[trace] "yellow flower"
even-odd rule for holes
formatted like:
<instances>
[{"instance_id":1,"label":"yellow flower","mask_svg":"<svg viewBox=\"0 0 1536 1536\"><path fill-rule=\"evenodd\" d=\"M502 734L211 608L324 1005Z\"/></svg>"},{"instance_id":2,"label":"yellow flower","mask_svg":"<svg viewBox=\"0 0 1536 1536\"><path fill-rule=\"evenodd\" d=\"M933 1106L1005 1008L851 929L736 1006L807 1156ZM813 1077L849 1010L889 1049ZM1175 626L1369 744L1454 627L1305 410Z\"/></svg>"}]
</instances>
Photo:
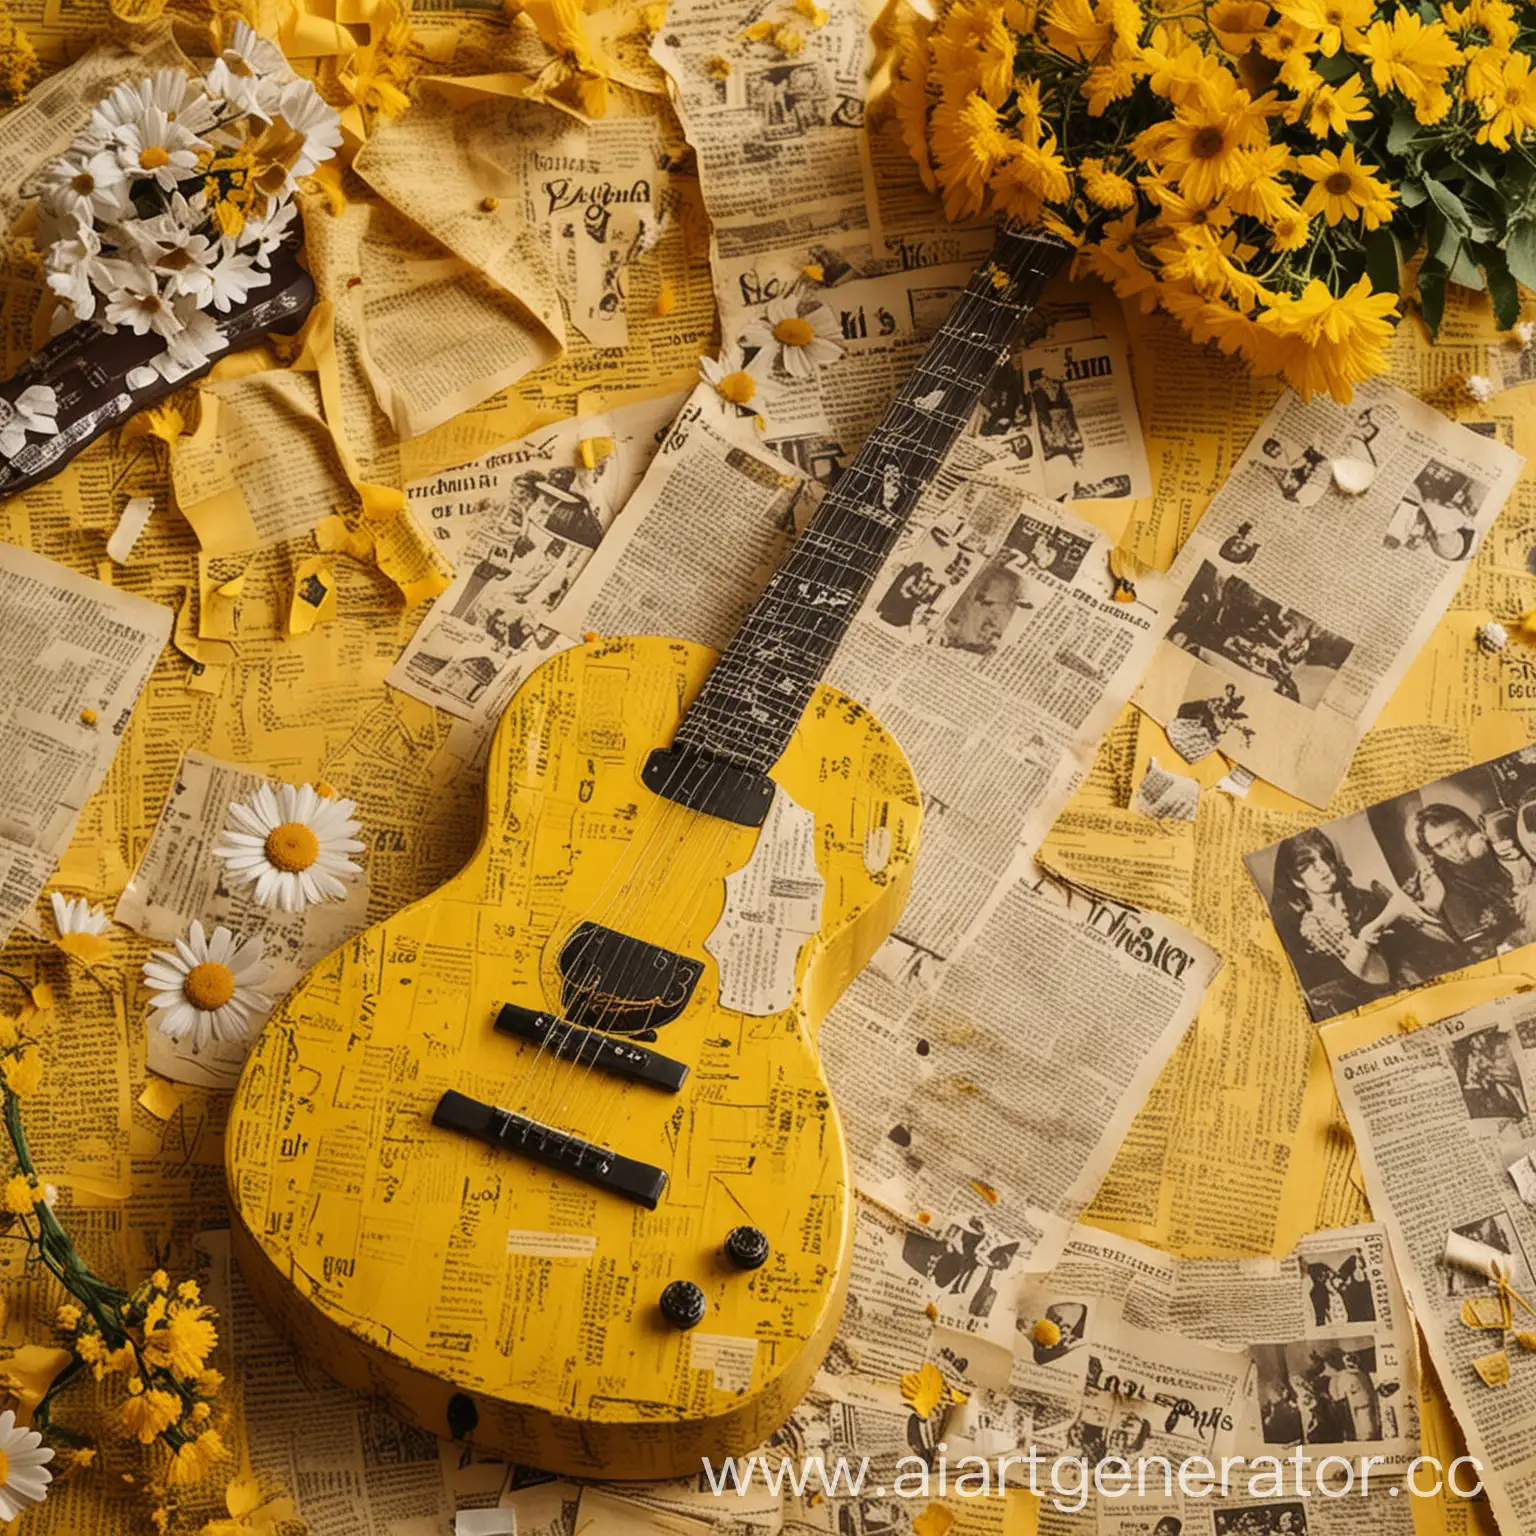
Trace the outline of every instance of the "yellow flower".
<instances>
[{"instance_id":1,"label":"yellow flower","mask_svg":"<svg viewBox=\"0 0 1536 1536\"><path fill-rule=\"evenodd\" d=\"M1124 176L1106 170L1102 158L1088 156L1079 163L1079 177L1083 192L1092 202L1107 210L1118 211L1132 207L1136 199L1135 188Z\"/></svg>"},{"instance_id":2,"label":"yellow flower","mask_svg":"<svg viewBox=\"0 0 1536 1536\"><path fill-rule=\"evenodd\" d=\"M1451 70L1465 58L1440 20L1426 25L1416 11L1396 10L1390 22L1378 18L1353 49L1370 63L1373 81L1379 91L1397 90L1413 104L1418 121L1425 124L1438 121L1451 106L1444 84Z\"/></svg>"},{"instance_id":3,"label":"yellow flower","mask_svg":"<svg viewBox=\"0 0 1536 1536\"><path fill-rule=\"evenodd\" d=\"M815 0L793 0L795 11L808 20L813 29L819 29L827 25L830 13Z\"/></svg>"},{"instance_id":4,"label":"yellow flower","mask_svg":"<svg viewBox=\"0 0 1536 1536\"><path fill-rule=\"evenodd\" d=\"M943 188L945 212L952 219L971 216L981 211L992 172L1006 158L1012 143L1001 129L997 111L982 97L973 93L964 103L940 102L932 114L932 147L939 185Z\"/></svg>"},{"instance_id":5,"label":"yellow flower","mask_svg":"<svg viewBox=\"0 0 1536 1536\"><path fill-rule=\"evenodd\" d=\"M1128 55L1122 56L1118 47L1108 60L1094 65L1087 73L1081 85L1081 94L1087 99L1089 116L1101 116L1113 102L1132 95L1141 67Z\"/></svg>"},{"instance_id":6,"label":"yellow flower","mask_svg":"<svg viewBox=\"0 0 1536 1536\"><path fill-rule=\"evenodd\" d=\"M1369 278L1362 277L1342 295L1335 297L1321 279L1311 279L1300 296L1270 295L1258 326L1286 345L1270 359L1279 365L1267 371L1280 371L1305 399L1326 391L1341 403L1350 403L1353 384L1385 369L1384 348L1393 331L1387 317L1396 311L1395 294L1373 294Z\"/></svg>"},{"instance_id":7,"label":"yellow flower","mask_svg":"<svg viewBox=\"0 0 1536 1536\"><path fill-rule=\"evenodd\" d=\"M928 146L928 114L930 103L928 88L929 36L930 24L923 18L914 18L913 24L903 30L896 45L896 59L888 92L888 98L897 120L903 142L918 167L923 184L932 192L936 187Z\"/></svg>"},{"instance_id":8,"label":"yellow flower","mask_svg":"<svg viewBox=\"0 0 1536 1536\"><path fill-rule=\"evenodd\" d=\"M1270 245L1273 250L1281 252L1295 251L1307 244L1311 234L1311 221L1299 208L1288 212L1270 226Z\"/></svg>"},{"instance_id":9,"label":"yellow flower","mask_svg":"<svg viewBox=\"0 0 1536 1536\"><path fill-rule=\"evenodd\" d=\"M197 1282L190 1279L181 1283L177 1288L177 1297L183 1302L196 1303L201 1300L200 1288Z\"/></svg>"},{"instance_id":10,"label":"yellow flower","mask_svg":"<svg viewBox=\"0 0 1536 1536\"><path fill-rule=\"evenodd\" d=\"M173 1485L184 1485L197 1482L206 1476L218 1462L226 1457L228 1453L217 1430L209 1429L195 1439L184 1443L179 1447L169 1470L169 1482Z\"/></svg>"},{"instance_id":11,"label":"yellow flower","mask_svg":"<svg viewBox=\"0 0 1536 1536\"><path fill-rule=\"evenodd\" d=\"M1463 86L1465 94L1481 106L1502 94L1504 83L1504 65L1511 56L1508 50L1496 47L1480 47L1468 51Z\"/></svg>"},{"instance_id":12,"label":"yellow flower","mask_svg":"<svg viewBox=\"0 0 1536 1536\"><path fill-rule=\"evenodd\" d=\"M75 1342L75 1353L88 1364L105 1358L106 1354L104 1342L98 1333L91 1332L82 1335Z\"/></svg>"},{"instance_id":13,"label":"yellow flower","mask_svg":"<svg viewBox=\"0 0 1536 1536\"><path fill-rule=\"evenodd\" d=\"M993 178L992 191L998 207L1005 212L1022 219L1037 217L1042 203L1048 202L1064 203L1071 195L1071 184L1066 165L1057 153L1055 138L1048 134L1039 146L1015 139L1010 142L1008 157Z\"/></svg>"},{"instance_id":14,"label":"yellow flower","mask_svg":"<svg viewBox=\"0 0 1536 1536\"><path fill-rule=\"evenodd\" d=\"M1447 27L1452 31L1462 33L1472 30L1480 32L1492 46L1500 50L1509 50L1520 32L1513 7L1504 0L1470 0L1466 6L1442 5L1440 14Z\"/></svg>"},{"instance_id":15,"label":"yellow flower","mask_svg":"<svg viewBox=\"0 0 1536 1536\"><path fill-rule=\"evenodd\" d=\"M1282 17L1291 21L1304 30L1317 34L1319 48L1326 57L1333 57L1347 39L1353 46L1360 30L1370 24L1376 13L1375 0L1274 0L1274 7Z\"/></svg>"},{"instance_id":16,"label":"yellow flower","mask_svg":"<svg viewBox=\"0 0 1536 1536\"><path fill-rule=\"evenodd\" d=\"M675 291L670 284L663 283L651 305L652 314L663 318L669 315L675 310L677 301Z\"/></svg>"},{"instance_id":17,"label":"yellow flower","mask_svg":"<svg viewBox=\"0 0 1536 1536\"><path fill-rule=\"evenodd\" d=\"M150 1276L150 1285L153 1290L164 1293L168 1293L170 1289L170 1281L168 1273L163 1269L158 1269Z\"/></svg>"},{"instance_id":18,"label":"yellow flower","mask_svg":"<svg viewBox=\"0 0 1536 1536\"><path fill-rule=\"evenodd\" d=\"M1253 217L1268 226L1296 210L1290 187L1281 177L1293 164L1290 151L1285 144L1270 144L1256 150L1237 152L1237 167L1229 201L1234 211Z\"/></svg>"},{"instance_id":19,"label":"yellow flower","mask_svg":"<svg viewBox=\"0 0 1536 1536\"><path fill-rule=\"evenodd\" d=\"M801 275L809 282L820 284L825 281L825 271L821 263L811 262L802 266Z\"/></svg>"},{"instance_id":20,"label":"yellow flower","mask_svg":"<svg viewBox=\"0 0 1536 1536\"><path fill-rule=\"evenodd\" d=\"M706 59L705 70L708 76L713 80L722 81L728 78L733 70L730 60L723 55L715 54Z\"/></svg>"},{"instance_id":21,"label":"yellow flower","mask_svg":"<svg viewBox=\"0 0 1536 1536\"><path fill-rule=\"evenodd\" d=\"M752 42L761 42L768 41L772 36L775 29L775 23L765 19L752 23L744 29L741 35L746 40Z\"/></svg>"},{"instance_id":22,"label":"yellow flower","mask_svg":"<svg viewBox=\"0 0 1536 1536\"><path fill-rule=\"evenodd\" d=\"M1269 0L1218 0L1206 12L1206 19L1222 48L1236 55L1245 54L1268 30Z\"/></svg>"},{"instance_id":23,"label":"yellow flower","mask_svg":"<svg viewBox=\"0 0 1536 1536\"><path fill-rule=\"evenodd\" d=\"M792 57L798 55L804 51L806 44L805 35L796 27L786 24L775 29L771 40L781 54Z\"/></svg>"},{"instance_id":24,"label":"yellow flower","mask_svg":"<svg viewBox=\"0 0 1536 1536\"><path fill-rule=\"evenodd\" d=\"M1148 312L1156 306L1155 279L1153 272L1140 260L1136 214L1133 210L1120 218L1106 223L1097 243L1082 252L1081 264L1110 285L1118 297L1137 299L1143 311Z\"/></svg>"},{"instance_id":25,"label":"yellow flower","mask_svg":"<svg viewBox=\"0 0 1536 1536\"><path fill-rule=\"evenodd\" d=\"M129 1381L129 1395L122 1405L121 1414L126 1431L147 1446L179 1419L181 1403L177 1396L157 1388L145 1391L139 1378L135 1377Z\"/></svg>"},{"instance_id":26,"label":"yellow flower","mask_svg":"<svg viewBox=\"0 0 1536 1536\"><path fill-rule=\"evenodd\" d=\"M1353 143L1347 143L1340 155L1326 148L1315 155L1305 155L1298 158L1298 169L1314 183L1302 205L1302 211L1308 215L1322 211L1330 228L1344 219L1360 219L1367 230L1374 229L1390 220L1395 189L1376 180L1374 169L1359 163Z\"/></svg>"},{"instance_id":27,"label":"yellow flower","mask_svg":"<svg viewBox=\"0 0 1536 1536\"><path fill-rule=\"evenodd\" d=\"M962 98L976 89L994 106L1001 106L1012 91L1016 42L1006 23L1001 6L990 0L962 0L950 8L932 41L933 71L945 98Z\"/></svg>"},{"instance_id":28,"label":"yellow flower","mask_svg":"<svg viewBox=\"0 0 1536 1536\"><path fill-rule=\"evenodd\" d=\"M27 1215L31 1213L35 1203L33 1183L24 1174L18 1173L10 1178L6 1184L0 1201L7 1212L18 1215ZM40 1196L40 1190L35 1193Z\"/></svg>"},{"instance_id":29,"label":"yellow flower","mask_svg":"<svg viewBox=\"0 0 1536 1536\"><path fill-rule=\"evenodd\" d=\"M217 1396L225 1382L221 1372L211 1368L202 1372L196 1380L195 1388L200 1397L211 1398Z\"/></svg>"},{"instance_id":30,"label":"yellow flower","mask_svg":"<svg viewBox=\"0 0 1536 1536\"><path fill-rule=\"evenodd\" d=\"M1102 6L1096 9L1088 0L1052 0L1044 14L1044 35L1049 46L1065 56L1085 61L1092 60L1110 44L1113 31L1111 18Z\"/></svg>"},{"instance_id":31,"label":"yellow flower","mask_svg":"<svg viewBox=\"0 0 1536 1536\"><path fill-rule=\"evenodd\" d=\"M1502 90L1497 96L1483 99L1478 106L1487 120L1480 128L1476 137L1480 143L1491 143L1501 150L1509 150L1511 138L1522 139L1536 126L1536 78L1532 77L1530 56L1522 53L1510 55L1502 68Z\"/></svg>"},{"instance_id":32,"label":"yellow flower","mask_svg":"<svg viewBox=\"0 0 1536 1536\"><path fill-rule=\"evenodd\" d=\"M17 1026L18 1022L14 1017L0 1013L0 1049L5 1049L16 1045L20 1037ZM125 435L132 420L137 418L133 418L121 430Z\"/></svg>"},{"instance_id":33,"label":"yellow flower","mask_svg":"<svg viewBox=\"0 0 1536 1536\"><path fill-rule=\"evenodd\" d=\"M1280 109L1271 94L1256 100L1228 79L1217 88L1215 99L1192 99L1177 105L1172 119L1149 127L1130 146L1135 156L1163 169L1184 195L1196 203L1212 203L1224 195L1240 172L1237 151L1260 148L1269 142L1267 117Z\"/></svg>"},{"instance_id":34,"label":"yellow flower","mask_svg":"<svg viewBox=\"0 0 1536 1536\"><path fill-rule=\"evenodd\" d=\"M167 1366L177 1378L195 1379L204 1371L207 1357L217 1344L217 1332L209 1318L214 1314L210 1307L179 1303L171 1309L163 1327L147 1332L144 1353L149 1363Z\"/></svg>"},{"instance_id":35,"label":"yellow flower","mask_svg":"<svg viewBox=\"0 0 1536 1536\"><path fill-rule=\"evenodd\" d=\"M540 73L530 90L536 97L562 101L591 117L605 116L611 63L600 52L589 33L586 13L580 0L511 0L510 11L526 17L555 57ZM349 68L356 79L344 75L343 82L356 100L371 100L371 93L382 92L385 83L372 71L359 68L360 53ZM382 97L378 108L388 115L396 115L409 105L409 97L391 87L393 94Z\"/></svg>"},{"instance_id":36,"label":"yellow flower","mask_svg":"<svg viewBox=\"0 0 1536 1536\"><path fill-rule=\"evenodd\" d=\"M1308 102L1302 115L1308 129L1315 137L1322 138L1329 134L1348 135L1350 122L1369 120L1375 114L1358 75L1351 75L1337 85L1321 84Z\"/></svg>"},{"instance_id":37,"label":"yellow flower","mask_svg":"<svg viewBox=\"0 0 1536 1536\"><path fill-rule=\"evenodd\" d=\"M41 1084L42 1070L42 1058L37 1046L27 1046L18 1054L8 1054L0 1065L0 1075L7 1089L19 1099L35 1094Z\"/></svg>"},{"instance_id":38,"label":"yellow flower","mask_svg":"<svg viewBox=\"0 0 1536 1536\"><path fill-rule=\"evenodd\" d=\"M1236 80L1217 57L1204 52L1198 44L1171 26L1164 24L1157 28L1150 43L1140 51L1142 63L1147 72L1149 85L1154 93L1179 104L1197 100L1216 102Z\"/></svg>"},{"instance_id":39,"label":"yellow flower","mask_svg":"<svg viewBox=\"0 0 1536 1536\"><path fill-rule=\"evenodd\" d=\"M71 1332L78 1327L83 1314L78 1306L71 1304L64 1304L59 1307L56 1313L55 1324L60 1331Z\"/></svg>"}]
</instances>

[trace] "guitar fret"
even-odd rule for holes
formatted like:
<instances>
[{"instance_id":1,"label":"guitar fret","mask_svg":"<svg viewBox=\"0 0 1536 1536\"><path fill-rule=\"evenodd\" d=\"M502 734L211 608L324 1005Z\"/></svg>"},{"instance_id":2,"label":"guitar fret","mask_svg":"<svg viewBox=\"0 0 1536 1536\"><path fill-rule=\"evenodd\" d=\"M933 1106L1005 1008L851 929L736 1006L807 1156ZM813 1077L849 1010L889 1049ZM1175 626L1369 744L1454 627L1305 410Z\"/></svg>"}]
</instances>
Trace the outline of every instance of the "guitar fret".
<instances>
[{"instance_id":1,"label":"guitar fret","mask_svg":"<svg viewBox=\"0 0 1536 1536\"><path fill-rule=\"evenodd\" d=\"M1066 248L1052 237L1005 228L998 235L992 259L974 275L875 428L832 487L714 668L680 725L676 742L764 772L780 757L829 661L873 584L924 488L934 477L1045 285L1060 267Z\"/></svg>"}]
</instances>

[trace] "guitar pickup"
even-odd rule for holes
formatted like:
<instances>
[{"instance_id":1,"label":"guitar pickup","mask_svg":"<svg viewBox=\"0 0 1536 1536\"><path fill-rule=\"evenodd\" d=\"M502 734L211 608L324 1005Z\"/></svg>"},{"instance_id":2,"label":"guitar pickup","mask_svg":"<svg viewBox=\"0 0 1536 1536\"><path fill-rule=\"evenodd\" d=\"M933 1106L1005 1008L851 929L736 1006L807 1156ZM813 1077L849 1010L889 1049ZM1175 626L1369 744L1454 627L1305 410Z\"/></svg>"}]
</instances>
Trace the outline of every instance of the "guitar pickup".
<instances>
[{"instance_id":1,"label":"guitar pickup","mask_svg":"<svg viewBox=\"0 0 1536 1536\"><path fill-rule=\"evenodd\" d=\"M625 1039L564 1021L551 1014L507 1003L501 1007L494 1026L498 1032L540 1045L559 1058L594 1067L613 1076L653 1086L674 1093L679 1092L689 1073L687 1065Z\"/></svg>"},{"instance_id":2,"label":"guitar pickup","mask_svg":"<svg viewBox=\"0 0 1536 1536\"><path fill-rule=\"evenodd\" d=\"M444 1093L433 1114L433 1125L466 1135L632 1201L654 1211L669 1179L664 1169L623 1157L565 1132L450 1090Z\"/></svg>"}]
</instances>

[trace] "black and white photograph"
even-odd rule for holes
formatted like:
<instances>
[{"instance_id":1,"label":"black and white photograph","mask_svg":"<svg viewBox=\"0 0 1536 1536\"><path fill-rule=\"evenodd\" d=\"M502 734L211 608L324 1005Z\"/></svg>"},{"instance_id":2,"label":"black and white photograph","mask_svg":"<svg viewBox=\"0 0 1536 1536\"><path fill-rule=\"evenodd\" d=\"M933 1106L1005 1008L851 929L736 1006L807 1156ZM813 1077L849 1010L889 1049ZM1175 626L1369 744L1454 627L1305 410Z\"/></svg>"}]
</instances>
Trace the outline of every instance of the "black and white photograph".
<instances>
[{"instance_id":1,"label":"black and white photograph","mask_svg":"<svg viewBox=\"0 0 1536 1536\"><path fill-rule=\"evenodd\" d=\"M1462 471L1431 459L1417 474L1395 510L1382 542L1388 551L1427 549L1442 560L1455 563L1467 560L1478 543L1477 519L1488 494L1488 487Z\"/></svg>"},{"instance_id":2,"label":"black and white photograph","mask_svg":"<svg viewBox=\"0 0 1536 1536\"><path fill-rule=\"evenodd\" d=\"M1301 507L1310 507L1319 501L1329 486L1328 455L1315 444L1291 441L1279 435L1264 437L1249 462L1270 479L1285 500Z\"/></svg>"},{"instance_id":3,"label":"black and white photograph","mask_svg":"<svg viewBox=\"0 0 1536 1536\"><path fill-rule=\"evenodd\" d=\"M1030 368L1028 375L1029 393L1036 431L1043 459L1066 458L1075 468L1082 463L1086 446L1068 381L1072 363L1072 351L1069 347L1064 353L1059 372L1051 368Z\"/></svg>"},{"instance_id":4,"label":"black and white photograph","mask_svg":"<svg viewBox=\"0 0 1536 1536\"><path fill-rule=\"evenodd\" d=\"M1517 1058L1507 1031L1498 1027L1487 1027L1450 1042L1449 1053L1469 1118L1476 1120L1492 1119L1520 1124L1529 1119L1529 1106Z\"/></svg>"},{"instance_id":5,"label":"black and white photograph","mask_svg":"<svg viewBox=\"0 0 1536 1536\"><path fill-rule=\"evenodd\" d=\"M1306 1536L1307 1528L1305 1508L1298 1500L1280 1503L1254 1505L1233 1509L1219 1509L1214 1512L1216 1536Z\"/></svg>"},{"instance_id":6,"label":"black and white photograph","mask_svg":"<svg viewBox=\"0 0 1536 1536\"><path fill-rule=\"evenodd\" d=\"M1254 735L1246 705L1246 698L1233 683L1227 683L1219 694L1192 697L1182 702L1166 728L1170 741L1187 763L1196 763L1218 749L1229 736L1251 746Z\"/></svg>"},{"instance_id":7,"label":"black and white photograph","mask_svg":"<svg viewBox=\"0 0 1536 1536\"><path fill-rule=\"evenodd\" d=\"M971 1216L965 1223L951 1222L940 1232L908 1232L902 1241L902 1259L908 1268L926 1278L946 1294L967 1298L967 1313L974 1318L988 1318L997 1302L999 1280L1017 1256L1020 1245L1017 1240L997 1241L980 1216Z\"/></svg>"},{"instance_id":8,"label":"black and white photograph","mask_svg":"<svg viewBox=\"0 0 1536 1536\"><path fill-rule=\"evenodd\" d=\"M1267 1446L1323 1446L1378 1441L1384 1438L1382 1393L1377 1383L1377 1346L1372 1336L1363 1335L1250 1346L1256 1368L1262 1430Z\"/></svg>"},{"instance_id":9,"label":"black and white photograph","mask_svg":"<svg viewBox=\"0 0 1536 1536\"><path fill-rule=\"evenodd\" d=\"M1051 1303L1042 1314L1043 1319L1056 1325L1059 1335L1055 1343L1043 1344L1031 1336L1030 1345L1035 1365L1048 1365L1070 1353L1083 1342L1088 1316L1088 1307L1082 1302L1063 1301Z\"/></svg>"},{"instance_id":10,"label":"black and white photograph","mask_svg":"<svg viewBox=\"0 0 1536 1536\"><path fill-rule=\"evenodd\" d=\"M973 429L991 451L1002 453L1018 464L1028 464L1036 458L1033 428L1032 395L1016 362L1011 359L993 373L977 407Z\"/></svg>"},{"instance_id":11,"label":"black and white photograph","mask_svg":"<svg viewBox=\"0 0 1536 1536\"><path fill-rule=\"evenodd\" d=\"M1016 519L1004 542L1004 548L1016 551L1021 555L1025 566L1041 570L1066 582L1073 581L1092 546L1090 540L1063 527L1050 524L1022 513Z\"/></svg>"},{"instance_id":12,"label":"black and white photograph","mask_svg":"<svg viewBox=\"0 0 1536 1536\"><path fill-rule=\"evenodd\" d=\"M1223 572L1211 561L1204 561L1183 596L1168 635L1169 642L1224 671L1239 669L1254 683L1308 709L1316 709L1352 651L1354 643L1330 631L1306 615L1260 593L1239 575Z\"/></svg>"},{"instance_id":13,"label":"black and white photograph","mask_svg":"<svg viewBox=\"0 0 1536 1536\"><path fill-rule=\"evenodd\" d=\"M746 82L747 105L757 114L765 140L799 139L810 130L826 125L833 96L821 65L811 62L802 62L772 67L748 78Z\"/></svg>"},{"instance_id":14,"label":"black and white photograph","mask_svg":"<svg viewBox=\"0 0 1536 1536\"><path fill-rule=\"evenodd\" d=\"M1016 554L1005 549L989 559L971 580L944 617L937 642L944 647L988 658L997 651L1017 616L1034 606L1027 594L1030 586L1016 566Z\"/></svg>"},{"instance_id":15,"label":"black and white photograph","mask_svg":"<svg viewBox=\"0 0 1536 1536\"><path fill-rule=\"evenodd\" d=\"M1323 1329L1350 1323L1372 1323L1377 1319L1365 1252L1356 1246L1336 1252L1308 1251L1303 1262L1310 1326Z\"/></svg>"},{"instance_id":16,"label":"black and white photograph","mask_svg":"<svg viewBox=\"0 0 1536 1536\"><path fill-rule=\"evenodd\" d=\"M1325 1019L1536 940L1536 838L1529 829L1536 824L1536 750L1524 749L1458 773L1245 856L1248 869L1263 896L1315 1020ZM1504 1067L1484 1051L1468 1060L1463 1092L1480 1105L1525 1114L1524 1090L1500 1078Z\"/></svg>"}]
</instances>

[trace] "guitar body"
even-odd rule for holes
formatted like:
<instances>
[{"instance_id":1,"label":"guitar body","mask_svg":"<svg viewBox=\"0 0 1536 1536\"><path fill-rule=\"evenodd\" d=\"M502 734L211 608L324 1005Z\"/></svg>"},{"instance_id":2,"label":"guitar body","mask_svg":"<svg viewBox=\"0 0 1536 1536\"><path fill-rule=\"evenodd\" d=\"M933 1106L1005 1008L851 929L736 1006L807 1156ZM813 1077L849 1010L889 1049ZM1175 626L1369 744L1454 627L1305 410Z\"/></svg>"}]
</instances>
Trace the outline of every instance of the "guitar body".
<instances>
[{"instance_id":1,"label":"guitar body","mask_svg":"<svg viewBox=\"0 0 1536 1536\"><path fill-rule=\"evenodd\" d=\"M715 659L706 648L652 637L595 641L557 654L528 678L498 728L488 765L486 830L468 866L440 890L370 929L319 964L271 1016L242 1075L228 1131L228 1166L237 1254L249 1288L307 1358L429 1431L561 1474L609 1479L696 1475L702 1458L747 1452L775 1432L809 1386L841 1320L851 1260L853 1197L846 1143L815 1049L820 1019L894 926L908 891L921 818L917 790L904 755L868 711L821 685L773 773L775 806L761 832L663 799L640 780L652 750L667 746ZM655 1209L549 1165L434 1123L435 1108L450 1091L520 1115L666 1173ZM579 1008L594 1033L639 1044L688 1069L676 1090L628 1079L492 1027L504 1003L566 1017ZM697 1284L708 1312L691 1330L665 1319L658 1300L672 1281ZM767 1262L746 1270L723 1254L726 1235L746 1225L768 1238ZM692 989L667 972L654 998L636 978L634 955L682 957ZM621 963L578 935L597 931L640 943Z\"/></svg>"}]
</instances>

